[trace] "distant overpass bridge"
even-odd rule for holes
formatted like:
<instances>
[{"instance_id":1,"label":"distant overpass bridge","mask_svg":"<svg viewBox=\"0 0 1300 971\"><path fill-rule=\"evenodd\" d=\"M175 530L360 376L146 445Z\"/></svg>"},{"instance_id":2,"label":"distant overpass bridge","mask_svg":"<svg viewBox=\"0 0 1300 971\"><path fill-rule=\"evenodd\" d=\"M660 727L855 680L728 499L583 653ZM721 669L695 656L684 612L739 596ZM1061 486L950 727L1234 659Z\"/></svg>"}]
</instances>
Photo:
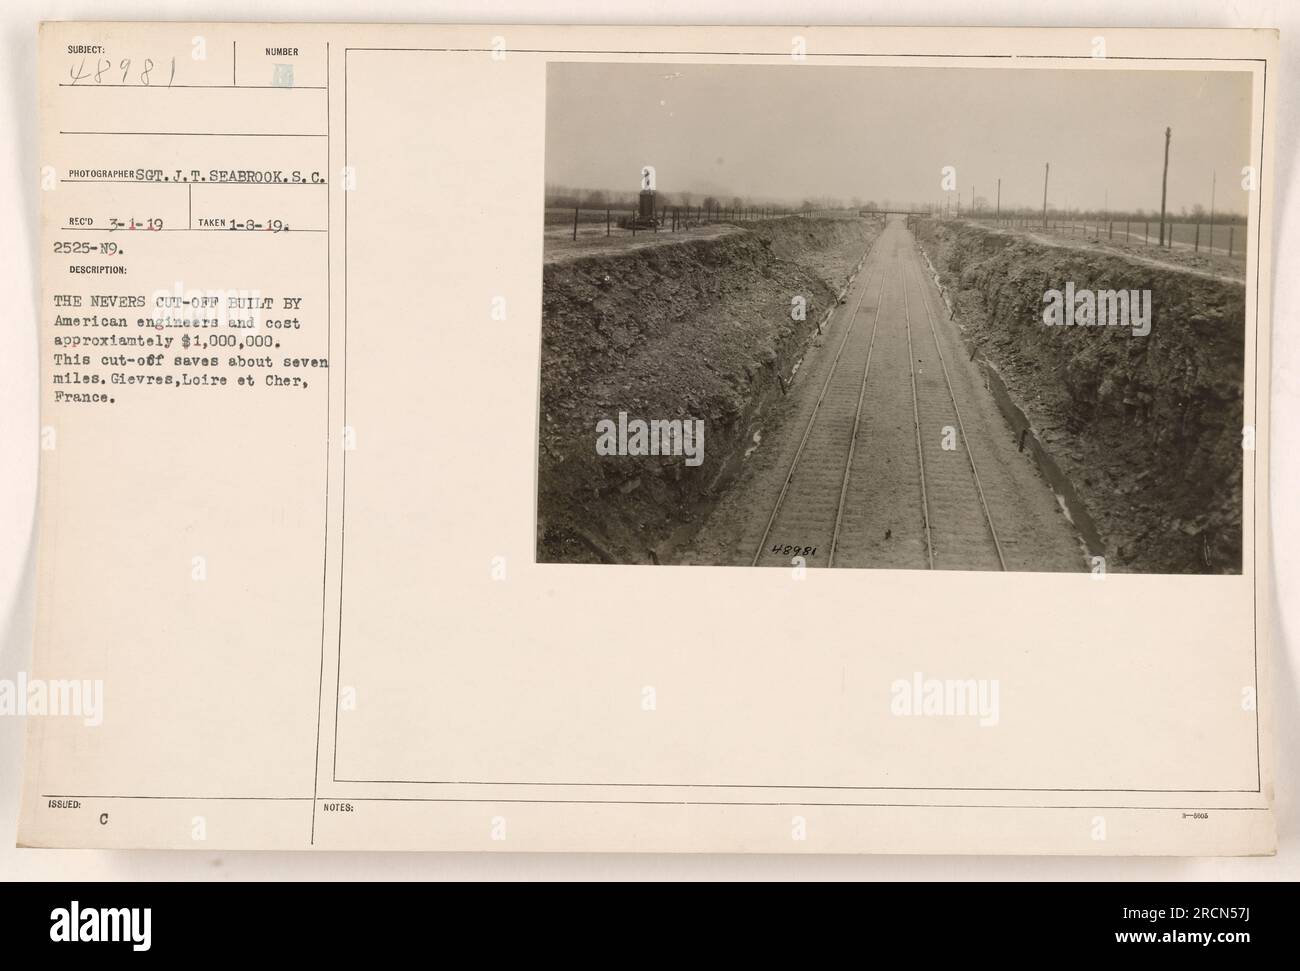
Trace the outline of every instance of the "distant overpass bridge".
<instances>
[{"instance_id":1,"label":"distant overpass bridge","mask_svg":"<svg viewBox=\"0 0 1300 971\"><path fill-rule=\"evenodd\" d=\"M886 215L895 214L913 216L929 216L934 214L930 211L926 210L919 211L886 209L860 209L858 215Z\"/></svg>"}]
</instances>

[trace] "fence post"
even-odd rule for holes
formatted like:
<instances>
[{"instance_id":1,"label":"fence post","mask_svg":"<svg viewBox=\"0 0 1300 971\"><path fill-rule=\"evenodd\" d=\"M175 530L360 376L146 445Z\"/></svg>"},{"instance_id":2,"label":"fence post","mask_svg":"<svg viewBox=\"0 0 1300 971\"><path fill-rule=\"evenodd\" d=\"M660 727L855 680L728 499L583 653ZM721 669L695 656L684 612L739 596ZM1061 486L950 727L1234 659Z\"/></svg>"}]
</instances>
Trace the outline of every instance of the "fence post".
<instances>
[{"instance_id":1,"label":"fence post","mask_svg":"<svg viewBox=\"0 0 1300 971\"><path fill-rule=\"evenodd\" d=\"M572 234L573 241L576 241L578 229L579 211L579 207L575 207L574 216L574 220Z\"/></svg>"},{"instance_id":2,"label":"fence post","mask_svg":"<svg viewBox=\"0 0 1300 971\"><path fill-rule=\"evenodd\" d=\"M1144 222L1144 244L1149 245L1149 220Z\"/></svg>"},{"instance_id":3,"label":"fence post","mask_svg":"<svg viewBox=\"0 0 1300 971\"><path fill-rule=\"evenodd\" d=\"M1194 252L1199 252L1199 246L1200 226L1199 221L1196 225L1195 231Z\"/></svg>"},{"instance_id":4,"label":"fence post","mask_svg":"<svg viewBox=\"0 0 1300 971\"><path fill-rule=\"evenodd\" d=\"M1234 247L1234 240L1235 224L1229 226L1228 256L1230 257L1233 255Z\"/></svg>"},{"instance_id":5,"label":"fence post","mask_svg":"<svg viewBox=\"0 0 1300 971\"><path fill-rule=\"evenodd\" d=\"M610 211L607 207L606 211L606 215L607 237L611 236L611 224Z\"/></svg>"}]
</instances>

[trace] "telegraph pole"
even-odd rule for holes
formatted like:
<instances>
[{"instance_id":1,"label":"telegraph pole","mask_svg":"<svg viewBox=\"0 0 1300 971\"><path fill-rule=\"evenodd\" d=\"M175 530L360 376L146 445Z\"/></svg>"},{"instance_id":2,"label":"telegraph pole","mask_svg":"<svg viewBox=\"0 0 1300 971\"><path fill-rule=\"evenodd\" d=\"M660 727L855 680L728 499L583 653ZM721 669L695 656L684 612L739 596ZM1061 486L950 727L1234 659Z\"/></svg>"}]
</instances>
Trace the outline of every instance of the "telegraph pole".
<instances>
[{"instance_id":1,"label":"telegraph pole","mask_svg":"<svg viewBox=\"0 0 1300 971\"><path fill-rule=\"evenodd\" d=\"M1043 192L1043 229L1047 230L1047 216L1048 184L1050 172L1050 163L1045 163L1044 189Z\"/></svg>"},{"instance_id":2,"label":"telegraph pole","mask_svg":"<svg viewBox=\"0 0 1300 971\"><path fill-rule=\"evenodd\" d=\"M1163 246L1165 238L1164 236L1166 209L1167 187L1167 177L1171 132L1171 128L1167 127L1165 133L1164 168L1162 178L1162 193L1160 223L1160 245Z\"/></svg>"}]
</instances>

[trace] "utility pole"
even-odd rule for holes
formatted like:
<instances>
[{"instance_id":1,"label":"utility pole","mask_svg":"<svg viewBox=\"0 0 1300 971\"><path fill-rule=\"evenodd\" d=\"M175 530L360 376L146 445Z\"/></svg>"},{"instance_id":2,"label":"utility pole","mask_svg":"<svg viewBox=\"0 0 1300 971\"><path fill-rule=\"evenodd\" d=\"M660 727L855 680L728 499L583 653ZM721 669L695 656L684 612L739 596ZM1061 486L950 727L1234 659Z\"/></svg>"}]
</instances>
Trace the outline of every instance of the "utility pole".
<instances>
[{"instance_id":1,"label":"utility pole","mask_svg":"<svg viewBox=\"0 0 1300 971\"><path fill-rule=\"evenodd\" d=\"M1162 193L1160 223L1160 245L1164 245L1164 235L1166 208L1167 188L1167 177L1171 132L1171 128L1167 126L1165 134L1164 168L1162 178Z\"/></svg>"},{"instance_id":2,"label":"utility pole","mask_svg":"<svg viewBox=\"0 0 1300 971\"><path fill-rule=\"evenodd\" d=\"M1050 172L1050 163L1045 163L1045 171L1043 197L1043 229L1047 230L1047 215L1048 183Z\"/></svg>"},{"instance_id":3,"label":"utility pole","mask_svg":"<svg viewBox=\"0 0 1300 971\"><path fill-rule=\"evenodd\" d=\"M1209 253L1212 258L1214 243L1213 237L1215 204L1215 193L1217 177L1217 171L1212 171L1212 185L1211 202L1209 220Z\"/></svg>"}]
</instances>

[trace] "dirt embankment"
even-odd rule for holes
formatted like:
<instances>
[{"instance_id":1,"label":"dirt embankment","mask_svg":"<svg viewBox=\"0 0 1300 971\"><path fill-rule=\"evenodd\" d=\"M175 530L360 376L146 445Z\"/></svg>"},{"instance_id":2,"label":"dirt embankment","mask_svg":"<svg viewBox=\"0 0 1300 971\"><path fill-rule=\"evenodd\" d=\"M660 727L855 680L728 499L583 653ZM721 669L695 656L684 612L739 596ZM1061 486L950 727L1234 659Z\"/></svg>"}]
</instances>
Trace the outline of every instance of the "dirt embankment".
<instances>
[{"instance_id":1,"label":"dirt embankment","mask_svg":"<svg viewBox=\"0 0 1300 971\"><path fill-rule=\"evenodd\" d=\"M780 395L824 317L832 308L881 226L875 220L847 219L776 219L713 239L688 239L622 253L556 261L544 266L539 467L538 556L542 561L647 563L671 559L673 549L693 536L702 516L743 462L767 404ZM598 422L619 422L621 412L631 421L704 421L702 463L688 464L685 455L598 454Z\"/></svg>"},{"instance_id":2,"label":"dirt embankment","mask_svg":"<svg viewBox=\"0 0 1300 971\"><path fill-rule=\"evenodd\" d=\"M1033 448L1068 498L1082 504L1082 519L1097 532L1110 570L1175 573L1238 573L1242 566L1242 452L1245 294L1241 284L1131 260L1113 252L1056 247L980 227L921 220L914 228L938 273L967 342L987 363L991 385L1002 385L1017 434L1027 425ZM1144 337L1118 326L1049 326L1044 323L1045 293L1064 290L1070 281L1076 291L1151 290L1151 332Z\"/></svg>"}]
</instances>

